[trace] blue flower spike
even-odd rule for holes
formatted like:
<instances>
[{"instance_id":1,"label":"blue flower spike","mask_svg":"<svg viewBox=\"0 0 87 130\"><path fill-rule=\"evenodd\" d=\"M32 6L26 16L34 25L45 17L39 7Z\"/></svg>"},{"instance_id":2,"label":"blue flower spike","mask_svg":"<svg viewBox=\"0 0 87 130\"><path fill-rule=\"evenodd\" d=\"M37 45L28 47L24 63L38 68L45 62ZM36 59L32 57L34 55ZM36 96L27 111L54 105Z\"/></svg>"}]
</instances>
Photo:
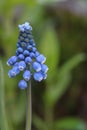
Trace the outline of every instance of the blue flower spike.
<instances>
[{"instance_id":1,"label":"blue flower spike","mask_svg":"<svg viewBox=\"0 0 87 130\"><path fill-rule=\"evenodd\" d=\"M46 60L46 57L42 54L39 53L36 47L36 45L32 35L32 28L28 22L23 23L25 24L19 25L18 24L19 30L19 34L18 38L17 47L15 54L15 56L12 56L12 57L8 59L7 64L8 66L12 66L12 68L10 71L9 69L8 76L11 78L15 77L17 75L22 71L23 71L23 79L18 83L18 87L23 90L27 88L28 87L28 83L32 76L34 79L35 80L39 82L45 79L46 79L47 75L48 68L47 65L44 64Z\"/></svg>"}]
</instances>

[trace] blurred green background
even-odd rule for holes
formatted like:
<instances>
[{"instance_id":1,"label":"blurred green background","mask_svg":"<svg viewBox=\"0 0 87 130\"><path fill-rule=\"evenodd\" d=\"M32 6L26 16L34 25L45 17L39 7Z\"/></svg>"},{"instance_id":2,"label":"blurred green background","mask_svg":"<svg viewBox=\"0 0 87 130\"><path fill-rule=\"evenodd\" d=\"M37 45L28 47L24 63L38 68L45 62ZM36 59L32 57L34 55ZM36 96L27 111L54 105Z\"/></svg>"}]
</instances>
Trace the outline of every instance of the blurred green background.
<instances>
[{"instance_id":1,"label":"blurred green background","mask_svg":"<svg viewBox=\"0 0 87 130\"><path fill-rule=\"evenodd\" d=\"M15 54L16 45L19 31L17 25L25 22L26 21L30 22L30 23L33 28L33 35L37 45L38 50L46 56L47 58L46 64L49 66L48 76L47 80L40 83L36 82L32 80L32 109L33 114L32 123L32 130L87 130L87 125L86 127L87 121L87 1L85 0L0 0L0 59L2 63L4 71L4 86L2 83L2 75L3 69L0 70L0 126L1 130L19 130L24 130L25 127L26 93L18 88L18 82L21 78L21 76L17 76L15 79L10 79L7 74L9 69L6 64L7 59L11 56ZM4 104L5 106L6 113L4 113ZM3 129L2 128L3 124L4 125Z\"/></svg>"}]
</instances>

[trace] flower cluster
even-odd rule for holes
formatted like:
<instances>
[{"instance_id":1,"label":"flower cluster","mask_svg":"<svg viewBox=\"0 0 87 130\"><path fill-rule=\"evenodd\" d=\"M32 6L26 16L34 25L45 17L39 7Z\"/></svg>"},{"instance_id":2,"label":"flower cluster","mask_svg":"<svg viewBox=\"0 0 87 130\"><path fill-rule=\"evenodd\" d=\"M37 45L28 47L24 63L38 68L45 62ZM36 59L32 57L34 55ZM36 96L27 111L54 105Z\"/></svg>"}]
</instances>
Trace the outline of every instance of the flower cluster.
<instances>
[{"instance_id":1,"label":"flower cluster","mask_svg":"<svg viewBox=\"0 0 87 130\"><path fill-rule=\"evenodd\" d=\"M47 74L48 69L47 65L44 64L45 60L46 62L46 57L44 57L44 55L39 53L37 50L32 34L32 28L28 22L26 22L23 24L18 26L20 31L18 39L16 52L15 56L10 57L7 62L8 67L9 66L12 66L12 69L8 71L8 76L12 78L19 74L22 70L23 75L23 79L18 83L19 88L23 89L27 88L28 84L28 82L31 78L32 75L35 80L40 82L41 81L44 79L46 79L47 75L46 72Z\"/></svg>"}]
</instances>

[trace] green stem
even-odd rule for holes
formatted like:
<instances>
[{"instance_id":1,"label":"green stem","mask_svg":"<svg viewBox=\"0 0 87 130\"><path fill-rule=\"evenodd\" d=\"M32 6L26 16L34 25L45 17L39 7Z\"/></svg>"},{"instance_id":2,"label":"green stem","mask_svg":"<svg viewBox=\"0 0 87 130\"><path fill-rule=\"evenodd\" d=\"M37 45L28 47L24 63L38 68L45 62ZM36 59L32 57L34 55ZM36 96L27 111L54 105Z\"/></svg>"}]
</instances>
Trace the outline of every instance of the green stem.
<instances>
[{"instance_id":1,"label":"green stem","mask_svg":"<svg viewBox=\"0 0 87 130\"><path fill-rule=\"evenodd\" d=\"M4 91L4 72L1 60L0 63L0 126L1 130L8 130L9 129L8 126L6 114L5 107L5 99L3 98L5 98L4 94L5 96Z\"/></svg>"},{"instance_id":2,"label":"green stem","mask_svg":"<svg viewBox=\"0 0 87 130\"><path fill-rule=\"evenodd\" d=\"M31 126L32 116L32 108L31 95L31 81L29 81L29 85L26 91L26 103L27 101L26 106L26 130L31 130Z\"/></svg>"}]
</instances>

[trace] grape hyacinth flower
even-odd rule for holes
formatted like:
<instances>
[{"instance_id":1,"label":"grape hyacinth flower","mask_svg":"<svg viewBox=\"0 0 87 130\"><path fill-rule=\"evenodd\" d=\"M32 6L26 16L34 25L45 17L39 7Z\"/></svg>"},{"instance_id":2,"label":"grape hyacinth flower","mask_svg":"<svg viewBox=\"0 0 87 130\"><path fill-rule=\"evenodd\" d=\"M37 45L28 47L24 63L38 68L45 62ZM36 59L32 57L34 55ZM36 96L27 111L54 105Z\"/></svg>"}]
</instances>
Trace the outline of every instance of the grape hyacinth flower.
<instances>
[{"instance_id":1,"label":"grape hyacinth flower","mask_svg":"<svg viewBox=\"0 0 87 130\"><path fill-rule=\"evenodd\" d=\"M46 62L46 57L42 54L39 53L36 47L36 45L32 35L32 28L28 22L26 22L23 24L18 26L19 28L19 35L17 45L16 54L10 58L8 59L7 64L8 66L12 66L12 68L10 71L9 69L8 76L11 78L15 77L17 75L22 71L23 75L23 79L19 81L18 85L20 89L24 89L28 87L28 83L32 76L35 79L33 80L39 81L39 82L45 79L46 79L47 75L46 72L47 74L48 69L47 65L44 64L45 60Z\"/></svg>"}]
</instances>

